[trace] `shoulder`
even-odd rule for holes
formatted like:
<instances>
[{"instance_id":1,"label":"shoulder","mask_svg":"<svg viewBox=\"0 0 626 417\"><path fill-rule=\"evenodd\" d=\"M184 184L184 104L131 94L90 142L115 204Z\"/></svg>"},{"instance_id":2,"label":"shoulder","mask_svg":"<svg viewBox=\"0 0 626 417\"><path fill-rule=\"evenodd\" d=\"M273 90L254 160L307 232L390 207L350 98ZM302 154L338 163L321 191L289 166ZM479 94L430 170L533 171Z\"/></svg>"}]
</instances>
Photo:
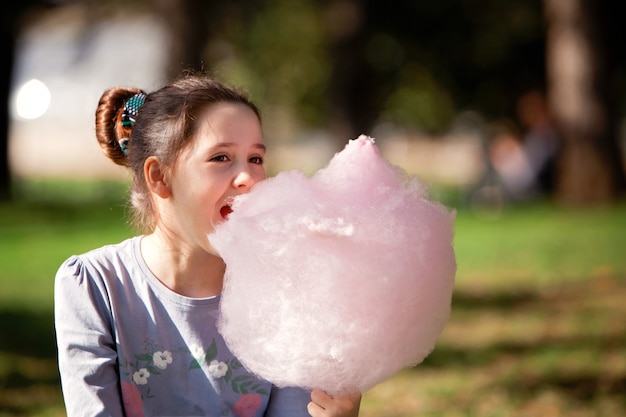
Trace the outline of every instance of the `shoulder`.
<instances>
[{"instance_id":1,"label":"shoulder","mask_svg":"<svg viewBox=\"0 0 626 417\"><path fill-rule=\"evenodd\" d=\"M126 269L133 263L134 257L134 248L138 241L139 237L133 237L118 243L103 246L78 255L72 255L63 262L59 268L56 275L56 280L60 280L66 277L84 278L91 277L91 278L98 277L104 278L112 274L119 274L120 270Z\"/></svg>"}]
</instances>

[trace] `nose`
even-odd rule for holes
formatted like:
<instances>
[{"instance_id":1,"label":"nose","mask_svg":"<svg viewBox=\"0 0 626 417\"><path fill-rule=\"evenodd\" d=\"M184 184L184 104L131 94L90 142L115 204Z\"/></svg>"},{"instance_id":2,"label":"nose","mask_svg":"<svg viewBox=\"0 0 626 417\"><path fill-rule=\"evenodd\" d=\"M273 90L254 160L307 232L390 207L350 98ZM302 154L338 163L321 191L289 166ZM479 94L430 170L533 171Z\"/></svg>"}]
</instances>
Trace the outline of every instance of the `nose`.
<instances>
[{"instance_id":1,"label":"nose","mask_svg":"<svg viewBox=\"0 0 626 417\"><path fill-rule=\"evenodd\" d=\"M246 189L252 187L256 181L251 173L248 169L240 169L236 174L234 178L232 183L235 188L242 189Z\"/></svg>"}]
</instances>

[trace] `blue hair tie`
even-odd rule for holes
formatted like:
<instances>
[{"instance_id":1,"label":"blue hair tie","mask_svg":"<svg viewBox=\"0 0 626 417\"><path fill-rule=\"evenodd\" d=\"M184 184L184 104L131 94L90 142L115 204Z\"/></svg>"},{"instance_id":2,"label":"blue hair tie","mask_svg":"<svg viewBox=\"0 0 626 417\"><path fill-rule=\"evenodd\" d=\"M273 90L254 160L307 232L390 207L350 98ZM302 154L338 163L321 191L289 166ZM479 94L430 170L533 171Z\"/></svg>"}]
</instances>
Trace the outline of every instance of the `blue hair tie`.
<instances>
[{"instance_id":1,"label":"blue hair tie","mask_svg":"<svg viewBox=\"0 0 626 417\"><path fill-rule=\"evenodd\" d=\"M121 138L118 143L121 150L124 155L128 157L128 151L129 139L127 138Z\"/></svg>"}]
</instances>

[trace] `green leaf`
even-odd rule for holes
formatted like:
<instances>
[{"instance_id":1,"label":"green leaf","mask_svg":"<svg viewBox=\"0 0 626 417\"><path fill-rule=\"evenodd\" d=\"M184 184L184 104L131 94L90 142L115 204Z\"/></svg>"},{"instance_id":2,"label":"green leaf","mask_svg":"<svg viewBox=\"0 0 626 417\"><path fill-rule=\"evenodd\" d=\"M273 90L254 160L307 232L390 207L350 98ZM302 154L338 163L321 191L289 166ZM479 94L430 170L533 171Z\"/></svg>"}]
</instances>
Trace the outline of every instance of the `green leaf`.
<instances>
[{"instance_id":1,"label":"green leaf","mask_svg":"<svg viewBox=\"0 0 626 417\"><path fill-rule=\"evenodd\" d=\"M151 375L160 375L161 373L162 372L158 371L156 367L148 365L146 368L147 368Z\"/></svg>"},{"instance_id":2,"label":"green leaf","mask_svg":"<svg viewBox=\"0 0 626 417\"><path fill-rule=\"evenodd\" d=\"M237 358L233 358L230 362L230 367L234 369L238 369L242 368L242 364L241 363Z\"/></svg>"},{"instance_id":3,"label":"green leaf","mask_svg":"<svg viewBox=\"0 0 626 417\"><path fill-rule=\"evenodd\" d=\"M252 385L254 381L252 380L247 380L240 385L240 390L245 394L249 393L250 390L248 388Z\"/></svg>"},{"instance_id":4,"label":"green leaf","mask_svg":"<svg viewBox=\"0 0 626 417\"><path fill-rule=\"evenodd\" d=\"M210 346L207 350L205 354L205 358L208 362L209 361L213 359L217 356L217 348L214 338Z\"/></svg>"},{"instance_id":5,"label":"green leaf","mask_svg":"<svg viewBox=\"0 0 626 417\"><path fill-rule=\"evenodd\" d=\"M236 383L233 381L231 385L232 388L235 393L240 393L239 389Z\"/></svg>"}]
</instances>

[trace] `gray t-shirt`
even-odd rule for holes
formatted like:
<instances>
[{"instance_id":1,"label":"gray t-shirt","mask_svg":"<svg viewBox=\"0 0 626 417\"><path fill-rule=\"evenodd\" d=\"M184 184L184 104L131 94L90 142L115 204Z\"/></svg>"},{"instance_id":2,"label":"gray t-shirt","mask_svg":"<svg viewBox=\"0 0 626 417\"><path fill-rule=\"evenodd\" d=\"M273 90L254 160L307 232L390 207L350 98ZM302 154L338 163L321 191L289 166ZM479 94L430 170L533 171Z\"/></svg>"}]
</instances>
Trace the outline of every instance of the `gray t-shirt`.
<instances>
[{"instance_id":1,"label":"gray t-shirt","mask_svg":"<svg viewBox=\"0 0 626 417\"><path fill-rule=\"evenodd\" d=\"M114 245L105 246L79 256L72 256L61 265L55 279L55 319L61 380L68 416L229 416L248 417L259 416L284 417L309 416L306 407L310 399L309 392L298 388L279 389L249 373L229 350L215 326L219 310L219 297L196 299L182 296L168 289L151 273L144 262L139 249L140 237L135 237Z\"/></svg>"}]
</instances>

